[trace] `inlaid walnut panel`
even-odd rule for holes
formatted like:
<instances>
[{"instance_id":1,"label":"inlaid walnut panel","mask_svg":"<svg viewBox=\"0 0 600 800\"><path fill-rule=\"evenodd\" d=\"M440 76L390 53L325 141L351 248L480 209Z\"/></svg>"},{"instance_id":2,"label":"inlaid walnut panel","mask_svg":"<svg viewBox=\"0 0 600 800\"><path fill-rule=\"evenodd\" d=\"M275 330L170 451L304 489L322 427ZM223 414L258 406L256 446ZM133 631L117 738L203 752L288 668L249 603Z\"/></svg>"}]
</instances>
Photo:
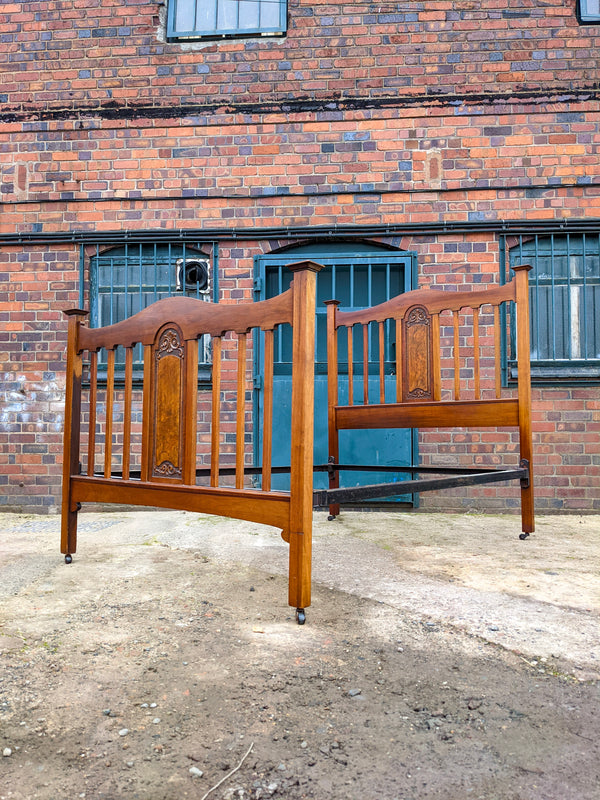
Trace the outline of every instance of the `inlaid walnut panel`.
<instances>
[{"instance_id":1,"label":"inlaid walnut panel","mask_svg":"<svg viewBox=\"0 0 600 800\"><path fill-rule=\"evenodd\" d=\"M169 325L159 334L154 352L154 383L152 445L152 477L182 480L183 456L183 416L181 412L183 401L185 350L181 332L175 325Z\"/></svg>"},{"instance_id":2,"label":"inlaid walnut panel","mask_svg":"<svg viewBox=\"0 0 600 800\"><path fill-rule=\"evenodd\" d=\"M409 310L403 322L403 338L405 351L404 356L403 402L429 400L433 399L431 337L431 318L424 306L416 306Z\"/></svg>"}]
</instances>

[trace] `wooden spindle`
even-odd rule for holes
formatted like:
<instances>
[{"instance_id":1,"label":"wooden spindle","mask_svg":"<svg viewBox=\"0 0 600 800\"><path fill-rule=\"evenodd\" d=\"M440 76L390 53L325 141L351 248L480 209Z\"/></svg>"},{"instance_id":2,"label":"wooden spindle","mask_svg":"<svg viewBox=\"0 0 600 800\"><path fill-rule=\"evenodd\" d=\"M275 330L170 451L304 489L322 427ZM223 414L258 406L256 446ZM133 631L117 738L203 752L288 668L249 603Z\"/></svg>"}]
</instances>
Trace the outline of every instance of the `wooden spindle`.
<instances>
[{"instance_id":1,"label":"wooden spindle","mask_svg":"<svg viewBox=\"0 0 600 800\"><path fill-rule=\"evenodd\" d=\"M348 355L348 405L353 405L353 327L350 325L347 329Z\"/></svg>"},{"instance_id":2,"label":"wooden spindle","mask_svg":"<svg viewBox=\"0 0 600 800\"><path fill-rule=\"evenodd\" d=\"M432 335L433 339L432 346L432 369L433 391L433 401L441 401L441 387L442 383L441 376L441 348L440 325L439 314L437 313L432 315Z\"/></svg>"},{"instance_id":3,"label":"wooden spindle","mask_svg":"<svg viewBox=\"0 0 600 800\"><path fill-rule=\"evenodd\" d=\"M131 424L132 412L132 393L133 371L133 348L128 346L125 350L125 378L124 401L123 444L123 457L122 474L124 480L129 480L130 471Z\"/></svg>"},{"instance_id":4,"label":"wooden spindle","mask_svg":"<svg viewBox=\"0 0 600 800\"><path fill-rule=\"evenodd\" d=\"M183 434L183 468L182 475L184 483L192 486L196 484L197 451L197 425L198 403L198 339L193 339L185 342L185 370L184 379L185 383L183 409L182 407L184 429Z\"/></svg>"},{"instance_id":5,"label":"wooden spindle","mask_svg":"<svg viewBox=\"0 0 600 800\"><path fill-rule=\"evenodd\" d=\"M460 400L460 362L459 339L459 311L453 311L454 348L454 400Z\"/></svg>"},{"instance_id":6,"label":"wooden spindle","mask_svg":"<svg viewBox=\"0 0 600 800\"><path fill-rule=\"evenodd\" d=\"M90 352L90 379L89 402L88 450L87 461L87 472L88 476L93 476L95 468L96 430L97 402L97 366L98 356L97 351Z\"/></svg>"},{"instance_id":7,"label":"wooden spindle","mask_svg":"<svg viewBox=\"0 0 600 800\"><path fill-rule=\"evenodd\" d=\"M403 342L402 337L402 321L399 317L396 321L396 402L400 404L403 400L403 376L402 353Z\"/></svg>"},{"instance_id":8,"label":"wooden spindle","mask_svg":"<svg viewBox=\"0 0 600 800\"><path fill-rule=\"evenodd\" d=\"M151 429L152 403L151 390L152 390L151 377L153 369L152 364L152 345L144 345L143 411L142 430L141 476L142 481L148 481L150 477L151 447L150 439Z\"/></svg>"},{"instance_id":9,"label":"wooden spindle","mask_svg":"<svg viewBox=\"0 0 600 800\"><path fill-rule=\"evenodd\" d=\"M368 384L369 380L369 323L367 323L362 325L363 331L363 400L365 405L369 405L369 388Z\"/></svg>"},{"instance_id":10,"label":"wooden spindle","mask_svg":"<svg viewBox=\"0 0 600 800\"><path fill-rule=\"evenodd\" d=\"M246 368L247 334L238 334L237 379L236 410L236 453L235 484L237 489L242 489L244 484L245 436L245 411L246 407L245 398Z\"/></svg>"},{"instance_id":11,"label":"wooden spindle","mask_svg":"<svg viewBox=\"0 0 600 800\"><path fill-rule=\"evenodd\" d=\"M480 378L480 356L479 333L479 307L472 309L473 313L473 341L474 363L474 379L475 399L481 399Z\"/></svg>"},{"instance_id":12,"label":"wooden spindle","mask_svg":"<svg viewBox=\"0 0 600 800\"><path fill-rule=\"evenodd\" d=\"M500 316L500 310L498 305L494 305L494 351L495 373L495 395L497 399L501 398L501 339Z\"/></svg>"},{"instance_id":13,"label":"wooden spindle","mask_svg":"<svg viewBox=\"0 0 600 800\"><path fill-rule=\"evenodd\" d=\"M215 336L212 340L212 351L213 355L212 374L212 399L211 422L211 449L210 482L211 487L218 487L219 483L220 447L220 418L221 413L220 406L221 378L221 362L222 340L220 336Z\"/></svg>"},{"instance_id":14,"label":"wooden spindle","mask_svg":"<svg viewBox=\"0 0 600 800\"><path fill-rule=\"evenodd\" d=\"M379 374L380 396L380 403L385 404L385 376L384 365L385 347L384 326L384 322L379 322Z\"/></svg>"},{"instance_id":15,"label":"wooden spindle","mask_svg":"<svg viewBox=\"0 0 600 800\"><path fill-rule=\"evenodd\" d=\"M273 380L274 358L274 336L272 330L266 330L265 335L264 360L264 389L263 396L264 400L263 419L262 477L262 491L271 491L272 436L273 412Z\"/></svg>"},{"instance_id":16,"label":"wooden spindle","mask_svg":"<svg viewBox=\"0 0 600 800\"><path fill-rule=\"evenodd\" d=\"M110 478L112 469L112 448L113 426L114 390L115 350L111 348L108 352L107 377L106 396L105 440L104 459L104 478Z\"/></svg>"}]
</instances>

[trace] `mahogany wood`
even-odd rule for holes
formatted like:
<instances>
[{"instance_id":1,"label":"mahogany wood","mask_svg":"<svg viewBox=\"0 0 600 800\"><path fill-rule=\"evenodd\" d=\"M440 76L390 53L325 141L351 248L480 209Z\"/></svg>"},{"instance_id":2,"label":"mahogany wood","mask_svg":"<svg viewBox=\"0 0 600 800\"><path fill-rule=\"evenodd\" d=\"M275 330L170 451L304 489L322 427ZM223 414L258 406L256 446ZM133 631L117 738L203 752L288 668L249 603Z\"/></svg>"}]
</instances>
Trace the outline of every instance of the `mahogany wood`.
<instances>
[{"instance_id":1,"label":"mahogany wood","mask_svg":"<svg viewBox=\"0 0 600 800\"><path fill-rule=\"evenodd\" d=\"M79 453L81 425L81 388L83 364L78 345L81 322L88 312L76 309L65 312L68 316L67 375L65 399L65 410L63 460L63 483L61 533L61 552L66 554L75 552L77 532L77 508L73 495L70 477L79 472Z\"/></svg>"},{"instance_id":2,"label":"mahogany wood","mask_svg":"<svg viewBox=\"0 0 600 800\"><path fill-rule=\"evenodd\" d=\"M301 262L288 267L294 272L293 315L291 432L292 432L291 455L290 490L289 558L289 584L288 601L291 606L303 608L310 604L311 590L313 459L314 393L315 322L316 304L316 273L322 268L312 262Z\"/></svg>"},{"instance_id":3,"label":"mahogany wood","mask_svg":"<svg viewBox=\"0 0 600 800\"><path fill-rule=\"evenodd\" d=\"M104 470L104 476L108 478L111 474L112 465L113 419L114 397L114 381L115 359L115 350L108 350L107 378L107 382L105 398L105 447Z\"/></svg>"},{"instance_id":4,"label":"mahogany wood","mask_svg":"<svg viewBox=\"0 0 600 800\"><path fill-rule=\"evenodd\" d=\"M310 605L312 517L312 476L315 307L316 273L322 266L306 260L290 266L294 276L290 289L276 298L254 304L218 305L184 297L164 299L129 319L106 328L88 329L80 324L85 312L73 310L69 314L61 550L70 559L77 546L77 510L83 502L117 503L182 509L222 515L277 526L289 545L289 603L300 610ZM284 323L292 325L293 344L290 493L271 491L273 391L273 330ZM253 329L265 331L265 395L263 469L263 490L244 486L247 355L248 334ZM235 477L236 489L218 486L219 476L224 351L222 337L226 334L234 334L228 341L237 342L235 387L237 391ZM197 486L198 338L210 334L213 346L210 487ZM138 342L144 346L140 479L131 479L133 346ZM124 447L122 476L112 472L116 347L125 347L125 376L123 438ZM108 352L103 477L94 475L98 351L104 347ZM82 363L85 352L90 353L90 420L93 429L88 432L88 475L80 475Z\"/></svg>"},{"instance_id":5,"label":"mahogany wood","mask_svg":"<svg viewBox=\"0 0 600 800\"><path fill-rule=\"evenodd\" d=\"M363 324L362 328L363 330L363 390L364 404L369 405L369 328L368 324Z\"/></svg>"},{"instance_id":6,"label":"mahogany wood","mask_svg":"<svg viewBox=\"0 0 600 800\"><path fill-rule=\"evenodd\" d=\"M396 428L454 427L495 426L493 427L514 426L519 425L518 400L506 398L498 400L440 401L410 402L399 404L370 405L368 415L363 406L335 406L335 419L338 430L348 429Z\"/></svg>"},{"instance_id":7,"label":"mahogany wood","mask_svg":"<svg viewBox=\"0 0 600 800\"><path fill-rule=\"evenodd\" d=\"M90 380L89 403L88 445L87 468L88 475L93 475L95 470L96 431L97 397L97 352L93 351L90 355L91 356L90 365Z\"/></svg>"},{"instance_id":8,"label":"mahogany wood","mask_svg":"<svg viewBox=\"0 0 600 800\"><path fill-rule=\"evenodd\" d=\"M236 488L243 489L244 481L245 436L246 384L246 359L247 337L245 333L238 335L237 360L236 417L236 471L235 480Z\"/></svg>"},{"instance_id":9,"label":"mahogany wood","mask_svg":"<svg viewBox=\"0 0 600 800\"><path fill-rule=\"evenodd\" d=\"M222 338L219 336L213 338L212 343L213 353L212 376L212 397L211 420L211 462L210 483L211 487L217 487L219 482L220 446L220 413L221 405L220 401L221 385L221 367L222 345Z\"/></svg>"},{"instance_id":10,"label":"mahogany wood","mask_svg":"<svg viewBox=\"0 0 600 800\"><path fill-rule=\"evenodd\" d=\"M263 492L259 490L240 490L224 487L217 488L197 486L193 488L180 484L157 483L154 479L150 482L82 476L72 476L71 481L72 494L74 503L94 502L149 506L185 510L213 514L265 524L287 529L289 522L290 495L279 491Z\"/></svg>"},{"instance_id":11,"label":"mahogany wood","mask_svg":"<svg viewBox=\"0 0 600 800\"><path fill-rule=\"evenodd\" d=\"M310 604L312 539L315 299L317 263L306 261L289 266L295 275L288 292L259 304L217 305L184 297L164 299L122 323L94 330L82 326L83 310L68 311L67 381L65 415L61 551L69 556L76 551L78 506L85 502L121 503L183 509L216 514L278 526L289 545L288 603L301 610ZM510 284L473 291L416 290L365 311L339 312L337 300L327 303L328 411L330 456L339 461L338 430L348 428L514 426L519 428L521 457L532 463L527 266L520 266ZM481 361L459 339L459 315L463 309L474 311L472 343L477 351L480 341L479 308L486 303L494 308L494 354L499 361L501 336L498 304L509 301L517 306L518 388L516 397L501 398L498 365L495 369L495 399L481 399ZM283 323L292 325L292 391L290 493L271 490L273 403L273 330ZM265 345L262 491L244 485L247 350L248 335L253 328L264 331ZM222 336L232 333L237 341L235 384L237 392L235 474L236 489L219 487L223 374L224 350ZM212 337L213 360L212 383L210 487L197 486L198 338L206 334ZM140 480L131 479L132 408L132 347L140 341L144 347L144 372ZM125 347L125 375L122 477L112 473L113 414L115 383L115 347ZM97 352L101 347L108 351L104 461L104 477L94 476L97 414ZM441 401L443 384L439 313L449 309L453 316L454 362L458 376L453 399ZM384 328L387 319L396 329L396 403L385 403ZM80 474L82 368L85 352L90 354L88 457L87 475ZM369 403L368 375L370 322L378 322L379 350L379 404ZM338 328L347 327L348 363L348 405L338 406ZM362 325L363 403L356 406L353 389L353 325ZM522 480L522 530L533 532L533 482ZM474 366L474 399L461 398L460 366ZM330 488L339 487L338 472L330 472ZM331 513L339 513L339 505L332 504Z\"/></svg>"},{"instance_id":12,"label":"mahogany wood","mask_svg":"<svg viewBox=\"0 0 600 800\"><path fill-rule=\"evenodd\" d=\"M532 454L528 287L527 274L529 265L515 267L515 276L508 284L481 289L452 291L421 289L403 294L372 308L348 312L330 309L327 341L334 342L339 328L347 327L349 348L348 374L351 382L352 370L351 331L353 325L362 325L364 331L371 322L396 321L396 403L387 403L380 390L380 404L368 404L368 395L362 404L356 404L351 391L346 405L338 404L337 352L331 345L328 350L328 408L330 454L337 462L339 450L339 431L343 429L455 427L518 427L520 436L520 457L528 463L530 476ZM517 310L517 336L518 386L516 396L502 398L501 375L501 317L499 308L502 303L515 303ZM480 309L485 305L493 308L494 398L483 397L482 387L481 330ZM441 354L442 347L440 314L445 311L451 312L452 325L451 386L444 387ZM525 534L533 531L533 480L521 480L522 529ZM338 488L339 482L337 474L330 476L330 489ZM363 370L368 370L368 356L363 345ZM330 514L339 514L339 503L331 503ZM467 385L461 370L472 377L472 385ZM472 332L463 323L471 319ZM443 394L452 398L442 400Z\"/></svg>"},{"instance_id":13,"label":"mahogany wood","mask_svg":"<svg viewBox=\"0 0 600 800\"><path fill-rule=\"evenodd\" d=\"M379 339L378 337L379 355L379 403L385 403L385 383L384 360L385 352L384 323L379 321L378 326Z\"/></svg>"},{"instance_id":14,"label":"mahogany wood","mask_svg":"<svg viewBox=\"0 0 600 800\"><path fill-rule=\"evenodd\" d=\"M274 362L274 336L272 330L265 331L264 381L263 433L262 468L262 491L270 491L271 485L272 446L273 412L273 384Z\"/></svg>"},{"instance_id":15,"label":"mahogany wood","mask_svg":"<svg viewBox=\"0 0 600 800\"><path fill-rule=\"evenodd\" d=\"M126 348L125 355L125 380L124 403L124 419L123 442L123 454L122 467L123 477L126 481L129 477L130 467L131 430L132 414L133 380L133 352L132 348Z\"/></svg>"},{"instance_id":16,"label":"mahogany wood","mask_svg":"<svg viewBox=\"0 0 600 800\"><path fill-rule=\"evenodd\" d=\"M331 371L328 365L328 434L329 458L335 463L339 463L339 451L338 438L335 423L335 411L338 395L338 369ZM338 338L336 322L337 307L341 304L336 300L325 301L327 308L327 364L338 364ZM339 471L330 471L329 476L329 489L339 488ZM335 515L339 514L340 509L338 504L331 504L330 509L330 514ZM351 328L348 329L347 339L350 346ZM352 380L350 371L349 371L349 392ZM349 350L349 370L351 359L351 350ZM349 403L353 402L351 393Z\"/></svg>"}]
</instances>

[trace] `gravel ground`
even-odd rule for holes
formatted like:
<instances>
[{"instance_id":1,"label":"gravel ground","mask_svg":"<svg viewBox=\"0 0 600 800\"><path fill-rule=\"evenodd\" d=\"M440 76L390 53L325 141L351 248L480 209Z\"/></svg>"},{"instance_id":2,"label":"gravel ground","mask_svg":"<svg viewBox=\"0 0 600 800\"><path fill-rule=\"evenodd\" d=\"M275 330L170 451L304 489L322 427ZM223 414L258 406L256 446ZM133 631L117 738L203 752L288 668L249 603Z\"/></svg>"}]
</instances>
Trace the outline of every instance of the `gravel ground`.
<instances>
[{"instance_id":1,"label":"gravel ground","mask_svg":"<svg viewBox=\"0 0 600 800\"><path fill-rule=\"evenodd\" d=\"M321 800L465 800L599 800L599 712L600 520L596 517L549 517L538 519L538 533L520 543L517 517L393 513L345 513L333 523L315 514L314 595L305 626L297 626L286 602L287 546L273 529L188 512L82 513L78 553L68 567L58 552L58 518L3 515L0 551L0 800L95 798L196 799L317 798Z\"/></svg>"}]
</instances>

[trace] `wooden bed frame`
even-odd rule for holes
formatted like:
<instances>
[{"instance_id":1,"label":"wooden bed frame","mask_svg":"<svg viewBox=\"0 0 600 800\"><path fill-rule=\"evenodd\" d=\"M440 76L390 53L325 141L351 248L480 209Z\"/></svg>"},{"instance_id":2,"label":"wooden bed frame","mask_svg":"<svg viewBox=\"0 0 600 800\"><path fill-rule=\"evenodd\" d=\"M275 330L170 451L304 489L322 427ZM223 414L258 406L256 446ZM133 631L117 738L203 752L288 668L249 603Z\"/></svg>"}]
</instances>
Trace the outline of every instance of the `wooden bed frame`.
<instances>
[{"instance_id":1,"label":"wooden bed frame","mask_svg":"<svg viewBox=\"0 0 600 800\"><path fill-rule=\"evenodd\" d=\"M401 494L519 479L521 488L522 540L534 531L531 414L528 275L530 265L514 267L515 276L509 284L474 290L445 290L423 289L401 294L382 304L360 311L340 312L336 300L327 302L329 471L329 490L319 495L320 503L329 505L331 520L338 514L340 502L357 502ZM437 475L438 477L343 489L339 489L340 471L363 469L385 471L387 467L362 465L339 465L339 430L384 428L482 428L519 428L519 466L510 470L492 468L395 465L386 471ZM502 333L506 331L506 318L500 310L511 302L515 311L518 372L517 395L503 397L501 374ZM384 330L385 325L392 325L395 333L394 396L386 388ZM344 337L348 376L348 403L339 404L338 343ZM372 368L373 337L378 340L377 402L372 402L369 385L373 380L364 379ZM357 338L355 325L359 328L359 347L362 352L357 362L354 355ZM362 398L355 399L354 384L362 385ZM357 382L354 374L356 362L362 368Z\"/></svg>"},{"instance_id":2,"label":"wooden bed frame","mask_svg":"<svg viewBox=\"0 0 600 800\"><path fill-rule=\"evenodd\" d=\"M322 266L308 260L289 265L294 274L290 289L269 301L236 305L215 304L185 297L164 298L123 322L92 330L82 323L87 312L76 309L65 312L69 317L64 448L61 550L69 564L77 547L77 519L82 503L139 505L215 514L279 527L289 547L288 601L301 625L311 596L311 550L313 505L329 505L331 518L338 514L341 503L401 493L497 480L520 480L524 537L533 531L533 493L530 468L531 448L527 267L517 267L512 283L479 291L416 290L365 311L339 312L336 300L328 303L329 465L313 466L315 318L316 274ZM338 464L339 430L356 428L461 426L518 426L520 434L520 468L511 470L456 469L457 476L347 489L339 488L339 471L358 467ZM380 403L370 404L368 381L360 404L353 399L352 333L349 337L349 401L346 405L338 405L338 330L361 324L365 342L364 369L369 372L369 325L377 324L381 342L384 324L396 326L396 395L392 403L385 398L383 347L380 356ZM479 311L484 303L492 306L494 319L495 399L482 399L479 354L474 357L475 397L462 399L460 373L464 352L459 337L459 312L467 306L475 310L471 349L479 353ZM272 467L273 387L274 343L281 325L292 327L292 382L290 467ZM517 326L519 381L517 398L500 398L500 304L512 301L518 308ZM260 345L264 353L261 467L247 466L245 438L250 416L248 393L252 349ZM454 320L454 397L442 400L440 312L451 308ZM211 336L212 358L212 388L201 392L198 385L198 340ZM329 490L313 492L313 470L329 471ZM289 492L271 489L272 473L290 472ZM143 347L143 385L134 381L134 347ZM424 468L407 468L408 472L425 472Z\"/></svg>"}]
</instances>

